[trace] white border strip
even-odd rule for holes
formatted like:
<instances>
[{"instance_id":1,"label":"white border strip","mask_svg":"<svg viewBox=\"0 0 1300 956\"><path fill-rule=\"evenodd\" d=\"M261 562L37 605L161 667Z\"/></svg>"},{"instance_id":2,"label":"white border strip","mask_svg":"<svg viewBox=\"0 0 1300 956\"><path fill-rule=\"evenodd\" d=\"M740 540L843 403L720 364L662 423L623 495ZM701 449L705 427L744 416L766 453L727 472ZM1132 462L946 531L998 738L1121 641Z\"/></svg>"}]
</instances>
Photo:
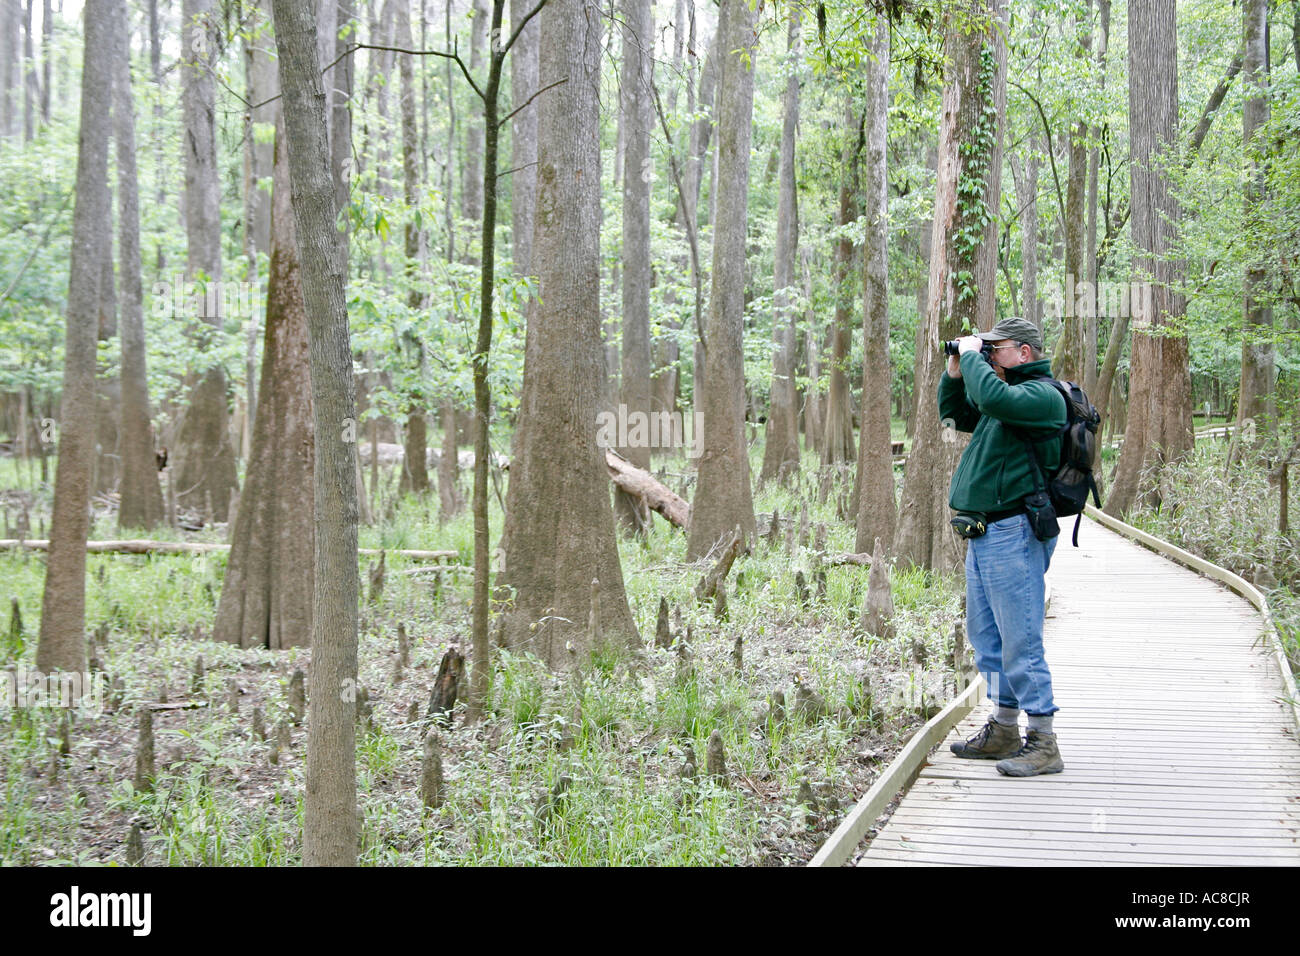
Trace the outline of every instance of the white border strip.
<instances>
[{"instance_id":1,"label":"white border strip","mask_svg":"<svg viewBox=\"0 0 1300 956\"><path fill-rule=\"evenodd\" d=\"M1285 654L1265 595L1249 582L1234 573L1102 512L1088 504L1085 514L1093 520L1211 578L1217 579L1241 595L1260 611L1264 626L1263 638L1267 641L1282 677L1283 693L1277 698L1288 705L1295 728L1300 733L1300 693Z\"/></svg>"}]
</instances>

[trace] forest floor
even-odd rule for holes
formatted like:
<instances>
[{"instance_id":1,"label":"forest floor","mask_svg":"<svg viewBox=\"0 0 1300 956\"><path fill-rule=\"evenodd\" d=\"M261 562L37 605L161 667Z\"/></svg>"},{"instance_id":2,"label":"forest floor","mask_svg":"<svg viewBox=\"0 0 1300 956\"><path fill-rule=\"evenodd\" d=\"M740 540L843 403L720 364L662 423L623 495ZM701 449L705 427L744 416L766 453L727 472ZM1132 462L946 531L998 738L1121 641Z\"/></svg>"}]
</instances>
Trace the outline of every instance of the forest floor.
<instances>
[{"instance_id":1,"label":"forest floor","mask_svg":"<svg viewBox=\"0 0 1300 956\"><path fill-rule=\"evenodd\" d=\"M439 661L450 646L468 654L472 524L465 514L439 527L434 502L405 498L381 524L361 530L362 547L457 549L464 567L443 572L390 557L382 594L363 602L358 677L369 693L374 715L358 734L357 767L364 864L721 864L788 865L806 862L917 728L952 695L949 638L962 610L958 580L918 571L894 572L895 636L880 640L859 629L868 569L852 565L826 568L824 590L813 583L821 552L853 551L853 527L836 516L852 473L838 477L823 500L811 458L798 485L760 490L755 507L783 515L783 533L738 560L729 579L727 620L695 604L691 592L705 565L685 563L685 536L659 521L644 541L623 539L620 546L628 597L647 648L639 665L621 654L599 654L580 677L554 675L531 657L495 652L490 713L477 727L463 727L459 712L440 734L446 798L439 810L425 811L419 795L427 701ZM290 723L289 684L294 669L307 670L309 651L242 649L209 640L226 559L216 556L90 555L87 580L87 626L105 674L123 681L122 701L72 719L64 749L58 708L15 709L0 722L0 757L5 781L0 814L0 864L124 863L131 825L140 825L146 865L296 864L300 858L306 729ZM0 580L22 610L24 639L10 647L10 665L33 666L44 569L42 553L0 553ZM133 789L138 711L163 699L197 706L153 713L156 757L153 791ZM652 647L661 595L691 629L689 668L675 651ZM727 781L717 784L705 776L707 740L716 728L726 748ZM398 624L411 636L410 667L398 668ZM111 511L105 508L93 536L117 537ZM780 689L787 704L784 720L769 711L770 697ZM192 540L224 541L221 526L186 536ZM668 483L677 485L686 469L681 462L667 462ZM812 595L802 604L794 578L801 570ZM684 780L679 773L691 751L699 773ZM254 732L253 708L259 709L266 739ZM564 798L550 798L562 777L569 780ZM502 516L493 510L493 540ZM806 534L797 518L808 508Z\"/></svg>"}]
</instances>

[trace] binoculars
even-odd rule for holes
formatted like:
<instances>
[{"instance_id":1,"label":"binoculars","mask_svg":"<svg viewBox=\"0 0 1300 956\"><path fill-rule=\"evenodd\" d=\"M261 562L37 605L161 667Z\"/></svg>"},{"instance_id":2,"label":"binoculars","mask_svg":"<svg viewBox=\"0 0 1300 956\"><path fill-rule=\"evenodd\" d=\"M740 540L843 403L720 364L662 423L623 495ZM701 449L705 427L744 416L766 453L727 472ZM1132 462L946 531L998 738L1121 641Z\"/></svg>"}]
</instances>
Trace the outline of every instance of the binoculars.
<instances>
[{"instance_id":1,"label":"binoculars","mask_svg":"<svg viewBox=\"0 0 1300 956\"><path fill-rule=\"evenodd\" d=\"M958 340L941 342L941 347L945 356L955 356L959 355ZM981 345L980 353L987 359L991 356L993 349L991 343L985 342Z\"/></svg>"}]
</instances>

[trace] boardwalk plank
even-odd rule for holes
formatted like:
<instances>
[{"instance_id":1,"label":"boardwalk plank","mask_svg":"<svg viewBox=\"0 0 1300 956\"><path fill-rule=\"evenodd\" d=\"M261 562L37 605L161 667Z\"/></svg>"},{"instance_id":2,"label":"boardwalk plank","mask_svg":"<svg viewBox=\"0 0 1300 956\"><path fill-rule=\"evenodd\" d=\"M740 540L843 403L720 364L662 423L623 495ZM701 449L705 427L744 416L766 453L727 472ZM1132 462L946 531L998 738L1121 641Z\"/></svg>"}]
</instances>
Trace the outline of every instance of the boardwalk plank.
<instances>
[{"instance_id":1,"label":"boardwalk plank","mask_svg":"<svg viewBox=\"0 0 1300 956\"><path fill-rule=\"evenodd\" d=\"M1253 607L1232 591L1087 520L1080 549L1058 546L1052 562L1053 601L1044 632L1059 711L1055 723L1066 765L1065 773L1019 780L1000 776L991 762L962 760L948 753L948 744L974 734L985 720L983 706L959 724L929 760L891 818L872 839L859 865L1300 865L1300 752L1274 661L1261 641L1262 621Z\"/></svg>"}]
</instances>

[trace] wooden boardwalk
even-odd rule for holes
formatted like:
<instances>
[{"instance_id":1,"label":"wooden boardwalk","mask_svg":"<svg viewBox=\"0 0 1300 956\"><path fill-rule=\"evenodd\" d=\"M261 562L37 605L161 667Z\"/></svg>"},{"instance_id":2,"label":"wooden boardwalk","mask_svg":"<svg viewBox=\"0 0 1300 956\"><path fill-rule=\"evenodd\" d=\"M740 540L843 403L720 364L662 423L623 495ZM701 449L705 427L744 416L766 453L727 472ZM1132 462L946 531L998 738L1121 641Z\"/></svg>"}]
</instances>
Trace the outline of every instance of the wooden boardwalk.
<instances>
[{"instance_id":1,"label":"wooden boardwalk","mask_svg":"<svg viewBox=\"0 0 1300 956\"><path fill-rule=\"evenodd\" d=\"M938 747L887 824L876 835L859 865L1300 865L1300 750L1290 710L1278 700L1283 684L1274 659L1259 638L1261 614L1237 594L1085 518L1078 549L1071 548L1065 526L1049 572L1054 592L1044 634L1058 712L1054 723L1066 769L1062 774L1015 780L998 774L993 762L957 759L947 745L976 733L988 713L983 701Z\"/></svg>"}]
</instances>

